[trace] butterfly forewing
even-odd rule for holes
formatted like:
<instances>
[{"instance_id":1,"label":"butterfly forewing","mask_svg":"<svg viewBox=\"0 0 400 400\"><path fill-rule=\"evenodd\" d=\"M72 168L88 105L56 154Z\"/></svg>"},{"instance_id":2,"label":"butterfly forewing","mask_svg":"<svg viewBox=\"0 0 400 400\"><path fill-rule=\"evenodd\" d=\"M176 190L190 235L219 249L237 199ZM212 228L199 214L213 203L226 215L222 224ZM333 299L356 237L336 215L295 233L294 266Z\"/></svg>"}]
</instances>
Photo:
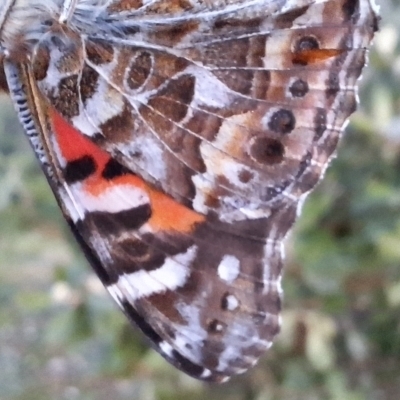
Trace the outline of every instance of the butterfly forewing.
<instances>
[{"instance_id":1,"label":"butterfly forewing","mask_svg":"<svg viewBox=\"0 0 400 400\"><path fill-rule=\"evenodd\" d=\"M59 202L77 238L98 275L127 316L142 329L162 355L183 371L200 379L222 381L251 367L271 344L280 327L282 242L295 219L301 202L319 180L335 150L344 123L355 108L355 85L365 63L366 50L376 29L376 14L369 0L196 2L192 1L80 1L47 7L39 0L34 14L39 20L29 31L17 26L11 16L29 14L22 0L12 7L1 31L6 57L5 68L12 97Z\"/></svg>"}]
</instances>

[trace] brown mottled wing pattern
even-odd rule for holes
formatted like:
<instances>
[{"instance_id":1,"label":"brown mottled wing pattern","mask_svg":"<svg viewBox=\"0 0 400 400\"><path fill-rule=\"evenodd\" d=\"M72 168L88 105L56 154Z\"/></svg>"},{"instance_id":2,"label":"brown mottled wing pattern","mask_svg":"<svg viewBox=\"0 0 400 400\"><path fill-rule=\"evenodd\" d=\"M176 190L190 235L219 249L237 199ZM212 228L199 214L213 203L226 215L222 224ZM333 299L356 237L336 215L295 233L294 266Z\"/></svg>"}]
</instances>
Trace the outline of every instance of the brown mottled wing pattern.
<instances>
[{"instance_id":1,"label":"brown mottled wing pattern","mask_svg":"<svg viewBox=\"0 0 400 400\"><path fill-rule=\"evenodd\" d=\"M56 133L49 133L47 139L58 149L53 156L62 171L62 181L69 190L58 198L71 222L75 233L104 284L129 317L141 327L164 357L192 376L205 380L222 381L249 368L271 344L280 327L282 242L295 219L301 202L321 177L336 148L344 123L356 107L356 82L365 63L366 50L376 29L376 15L369 0L306 0L222 1L170 0L166 1L112 0L100 4L93 0L77 5L68 17L39 38L32 54L32 72L44 102L54 108L76 130L109 154L104 156L94 150L74 161L68 158Z\"/></svg>"},{"instance_id":2,"label":"brown mottled wing pattern","mask_svg":"<svg viewBox=\"0 0 400 400\"><path fill-rule=\"evenodd\" d=\"M37 60L47 59L49 70L57 69L59 82L44 75L38 85L56 108L76 127L132 170L180 202L204 214L216 213L220 219L229 222L256 218L271 209L271 204L294 202L317 182L336 146L343 123L355 108L355 85L365 61L365 50L371 39L375 26L375 19L368 0L332 0L328 1L250 1L218 2L214 8L188 1L157 1L141 7L141 2L113 1L103 15L99 14L95 32L61 41L44 40L39 44Z\"/></svg>"}]
</instances>

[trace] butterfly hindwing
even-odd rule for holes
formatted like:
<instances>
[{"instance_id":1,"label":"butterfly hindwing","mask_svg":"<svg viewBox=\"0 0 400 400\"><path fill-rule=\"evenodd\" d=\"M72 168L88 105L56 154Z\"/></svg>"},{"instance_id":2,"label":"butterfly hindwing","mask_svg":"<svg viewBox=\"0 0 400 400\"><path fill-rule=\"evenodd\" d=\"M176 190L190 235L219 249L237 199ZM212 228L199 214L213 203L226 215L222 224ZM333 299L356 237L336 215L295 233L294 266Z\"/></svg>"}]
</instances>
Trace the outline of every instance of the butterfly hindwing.
<instances>
[{"instance_id":1,"label":"butterfly hindwing","mask_svg":"<svg viewBox=\"0 0 400 400\"><path fill-rule=\"evenodd\" d=\"M185 372L206 379L219 380L249 368L270 345L279 328L280 295L281 245L279 241L266 241L265 236L272 219L260 219L228 224L206 218L151 187L75 131L55 115L54 130L60 145L63 135L76 144L82 139L88 144L76 146L88 154L81 154L79 159L86 167L87 174L81 174L83 167L74 159L65 163L64 174L75 203L82 207L79 214L84 216L73 222L78 234L89 247L100 268L104 269L103 282L119 304L133 320L145 319L148 326L152 327L155 344L167 357L192 369ZM279 210L274 218L287 217L290 211ZM269 269L265 269L265 255L268 250ZM93 167L87 168L87 157L92 157ZM100 197L103 208L100 212L96 196ZM77 174L70 172L77 164ZM79 135L79 140L74 139L74 135ZM64 147L59 145L61 153ZM295 216L295 208L291 212Z\"/></svg>"}]
</instances>

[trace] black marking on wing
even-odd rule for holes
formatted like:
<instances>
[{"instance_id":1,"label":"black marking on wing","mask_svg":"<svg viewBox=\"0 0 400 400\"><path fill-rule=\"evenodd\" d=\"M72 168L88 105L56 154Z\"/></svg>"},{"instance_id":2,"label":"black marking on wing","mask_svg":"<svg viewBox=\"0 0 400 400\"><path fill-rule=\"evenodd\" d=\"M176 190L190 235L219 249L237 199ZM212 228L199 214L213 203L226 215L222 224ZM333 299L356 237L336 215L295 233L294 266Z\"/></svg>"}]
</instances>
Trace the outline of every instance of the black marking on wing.
<instances>
[{"instance_id":1,"label":"black marking on wing","mask_svg":"<svg viewBox=\"0 0 400 400\"><path fill-rule=\"evenodd\" d=\"M107 233L107 235L113 234L117 235L129 230L135 230L140 228L145 223L146 223L151 216L151 206L147 204L114 213L100 211L88 213L85 217L86 223L92 223L101 234Z\"/></svg>"},{"instance_id":2,"label":"black marking on wing","mask_svg":"<svg viewBox=\"0 0 400 400\"><path fill-rule=\"evenodd\" d=\"M122 176L128 174L132 174L132 172L113 158L110 158L110 159L106 164L102 172L102 177L107 180L111 180L120 176Z\"/></svg>"},{"instance_id":3,"label":"black marking on wing","mask_svg":"<svg viewBox=\"0 0 400 400\"><path fill-rule=\"evenodd\" d=\"M95 161L92 156L86 155L76 160L69 161L64 169L64 176L66 183L71 184L82 181L86 179L96 171L96 165Z\"/></svg>"}]
</instances>

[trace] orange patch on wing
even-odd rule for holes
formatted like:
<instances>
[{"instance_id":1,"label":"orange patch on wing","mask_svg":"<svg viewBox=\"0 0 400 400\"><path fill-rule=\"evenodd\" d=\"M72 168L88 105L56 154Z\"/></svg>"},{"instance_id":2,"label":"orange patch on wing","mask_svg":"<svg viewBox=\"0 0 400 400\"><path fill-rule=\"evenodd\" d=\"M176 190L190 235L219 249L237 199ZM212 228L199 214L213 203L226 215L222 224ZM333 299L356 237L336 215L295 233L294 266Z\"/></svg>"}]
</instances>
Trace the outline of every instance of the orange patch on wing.
<instances>
[{"instance_id":1,"label":"orange patch on wing","mask_svg":"<svg viewBox=\"0 0 400 400\"><path fill-rule=\"evenodd\" d=\"M293 57L292 62L295 64L303 64L305 65L320 62L333 57L340 55L345 50L339 49L313 49L311 50L305 50L295 54Z\"/></svg>"},{"instance_id":2,"label":"orange patch on wing","mask_svg":"<svg viewBox=\"0 0 400 400\"><path fill-rule=\"evenodd\" d=\"M150 189L149 193L151 201L152 212L152 216L149 222L154 230L174 230L183 233L188 233L192 231L197 223L205 222L205 216L194 211L184 206L162 193L156 190Z\"/></svg>"},{"instance_id":3,"label":"orange patch on wing","mask_svg":"<svg viewBox=\"0 0 400 400\"><path fill-rule=\"evenodd\" d=\"M109 181L102 178L96 179L90 178L90 185L87 185L87 189L92 195L96 196L111 188L127 186L133 186L144 191L149 196L152 212L151 218L148 223L154 231L177 231L183 233L190 233L193 229L195 224L205 221L205 216L194 211L180 204L173 199L161 192L154 189L138 176L133 174L128 174Z\"/></svg>"},{"instance_id":4,"label":"orange patch on wing","mask_svg":"<svg viewBox=\"0 0 400 400\"><path fill-rule=\"evenodd\" d=\"M107 162L111 159L110 155L99 147L69 124L62 116L52 109L50 113L56 139L62 155L68 162L76 160L88 155L94 159L97 166L96 172L84 181L85 190L93 196L99 196L107 190L125 186L133 186L145 192L149 196L152 212L148 223L154 231L177 231L183 233L190 233L194 228L195 224L200 223L205 221L205 216L194 211L180 204L170 197L159 191L154 189L142 179L133 173L120 176L110 180L104 179L101 174Z\"/></svg>"}]
</instances>

